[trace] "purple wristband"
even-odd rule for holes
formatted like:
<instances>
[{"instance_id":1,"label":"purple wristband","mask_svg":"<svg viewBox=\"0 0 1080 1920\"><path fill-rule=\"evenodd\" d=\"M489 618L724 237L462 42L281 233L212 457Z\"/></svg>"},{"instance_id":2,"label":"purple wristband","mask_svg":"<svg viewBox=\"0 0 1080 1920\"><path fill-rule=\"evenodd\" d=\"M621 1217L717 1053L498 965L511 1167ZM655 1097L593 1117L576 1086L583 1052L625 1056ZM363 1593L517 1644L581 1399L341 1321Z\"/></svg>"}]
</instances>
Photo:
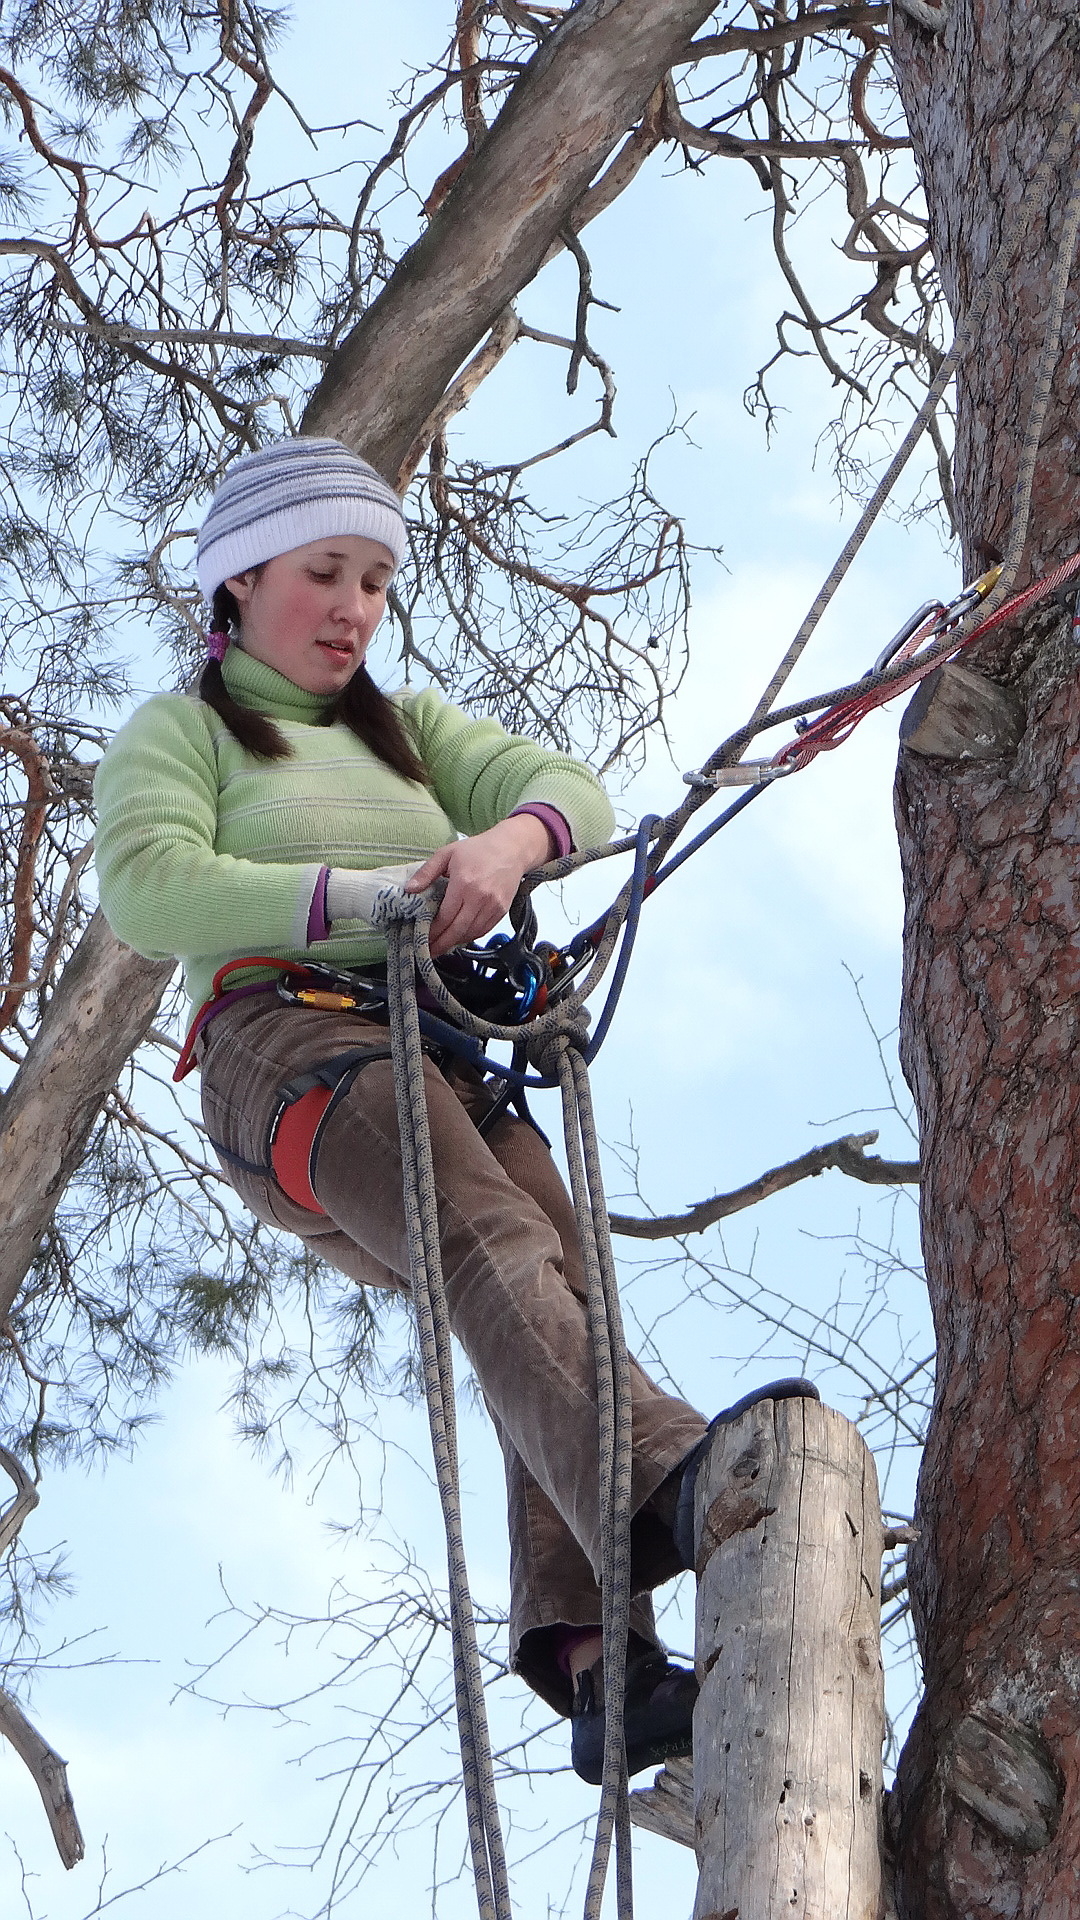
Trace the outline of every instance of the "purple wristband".
<instances>
[{"instance_id":1,"label":"purple wristband","mask_svg":"<svg viewBox=\"0 0 1080 1920\"><path fill-rule=\"evenodd\" d=\"M535 816L546 827L551 838L553 849L550 858L562 858L575 850L570 827L564 815L551 804L539 802L528 802L514 808L508 817L524 814Z\"/></svg>"},{"instance_id":2,"label":"purple wristband","mask_svg":"<svg viewBox=\"0 0 1080 1920\"><path fill-rule=\"evenodd\" d=\"M327 914L327 890L330 871L329 866L322 866L313 890L307 923L307 941L309 945L329 938L331 929Z\"/></svg>"}]
</instances>

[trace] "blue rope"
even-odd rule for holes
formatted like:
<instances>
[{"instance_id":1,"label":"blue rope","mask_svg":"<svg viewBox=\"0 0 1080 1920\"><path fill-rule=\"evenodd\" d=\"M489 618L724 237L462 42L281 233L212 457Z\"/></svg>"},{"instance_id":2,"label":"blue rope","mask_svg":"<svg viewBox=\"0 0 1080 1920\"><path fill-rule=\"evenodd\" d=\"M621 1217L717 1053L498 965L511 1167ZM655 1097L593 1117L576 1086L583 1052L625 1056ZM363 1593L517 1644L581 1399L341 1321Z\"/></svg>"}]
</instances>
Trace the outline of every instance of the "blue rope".
<instances>
[{"instance_id":1,"label":"blue rope","mask_svg":"<svg viewBox=\"0 0 1080 1920\"><path fill-rule=\"evenodd\" d=\"M658 869L654 877L654 889L672 874L694 853L743 810L765 790L763 783L751 787L744 793L715 820L698 834L679 852Z\"/></svg>"},{"instance_id":2,"label":"blue rope","mask_svg":"<svg viewBox=\"0 0 1080 1920\"><path fill-rule=\"evenodd\" d=\"M650 841L660 816L646 815L637 828L634 871L618 960L605 1004L589 1046L585 1053L586 1062L591 1064L605 1039L619 1002L632 955L649 878L648 866Z\"/></svg>"},{"instance_id":3,"label":"blue rope","mask_svg":"<svg viewBox=\"0 0 1080 1920\"><path fill-rule=\"evenodd\" d=\"M608 1034L623 991L639 929L642 907L648 895L764 791L764 784L752 786L708 826L696 835L681 851L649 874L649 846L661 816L645 815L637 827L635 837L635 860L618 958L606 1001L584 1058L591 1065ZM548 1090L559 1084L556 1078L524 1072L493 1059L483 1051L481 1041L422 1009L419 1022L425 1037L465 1058L479 1072L493 1075L519 1089ZM607 915L595 925L602 929ZM523 1037L528 1023L523 1023Z\"/></svg>"}]
</instances>

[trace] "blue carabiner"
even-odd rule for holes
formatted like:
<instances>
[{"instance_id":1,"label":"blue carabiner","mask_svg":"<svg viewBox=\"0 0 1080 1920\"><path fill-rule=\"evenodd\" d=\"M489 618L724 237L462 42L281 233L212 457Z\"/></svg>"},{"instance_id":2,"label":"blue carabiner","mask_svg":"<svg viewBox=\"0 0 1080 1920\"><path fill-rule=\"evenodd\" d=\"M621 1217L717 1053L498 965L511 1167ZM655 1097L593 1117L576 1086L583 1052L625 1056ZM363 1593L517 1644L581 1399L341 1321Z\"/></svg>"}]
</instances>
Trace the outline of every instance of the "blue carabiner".
<instances>
[{"instance_id":1,"label":"blue carabiner","mask_svg":"<svg viewBox=\"0 0 1080 1920\"><path fill-rule=\"evenodd\" d=\"M517 1018L519 1023L527 1019L539 992L544 973L537 963L527 959L522 962L528 977L525 985L519 987L520 999L517 1006ZM518 980L515 974L514 983L518 988Z\"/></svg>"}]
</instances>

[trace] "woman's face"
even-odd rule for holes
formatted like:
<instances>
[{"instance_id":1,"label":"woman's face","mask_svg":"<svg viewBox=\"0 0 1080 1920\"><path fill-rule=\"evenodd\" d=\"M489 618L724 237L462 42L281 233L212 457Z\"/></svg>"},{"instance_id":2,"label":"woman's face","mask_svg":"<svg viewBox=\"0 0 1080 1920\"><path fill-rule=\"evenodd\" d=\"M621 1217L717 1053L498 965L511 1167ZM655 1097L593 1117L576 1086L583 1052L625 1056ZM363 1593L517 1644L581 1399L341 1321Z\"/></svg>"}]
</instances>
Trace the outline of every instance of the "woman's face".
<instances>
[{"instance_id":1,"label":"woman's face","mask_svg":"<svg viewBox=\"0 0 1080 1920\"><path fill-rule=\"evenodd\" d=\"M241 612L240 644L245 652L269 666L309 693L330 695L342 690L360 665L385 610L387 586L395 568L392 555L382 544L354 534L313 542L276 557L250 573L225 581Z\"/></svg>"}]
</instances>

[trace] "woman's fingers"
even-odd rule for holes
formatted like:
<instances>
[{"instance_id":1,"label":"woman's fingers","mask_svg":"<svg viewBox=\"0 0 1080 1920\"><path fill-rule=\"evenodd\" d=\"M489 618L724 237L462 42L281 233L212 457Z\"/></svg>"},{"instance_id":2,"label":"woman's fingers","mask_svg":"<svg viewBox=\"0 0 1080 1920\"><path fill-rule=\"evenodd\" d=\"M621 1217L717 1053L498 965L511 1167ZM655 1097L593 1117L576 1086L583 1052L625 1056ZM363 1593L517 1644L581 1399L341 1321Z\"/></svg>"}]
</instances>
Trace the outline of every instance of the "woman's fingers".
<instances>
[{"instance_id":1,"label":"woman's fingers","mask_svg":"<svg viewBox=\"0 0 1080 1920\"><path fill-rule=\"evenodd\" d=\"M421 892L441 876L446 876L446 890L431 927L430 948L434 956L481 938L497 926L511 904L524 872L546 855L549 839L546 827L532 816L514 816L481 834L453 842L438 850L412 875L407 891Z\"/></svg>"},{"instance_id":2,"label":"woman's fingers","mask_svg":"<svg viewBox=\"0 0 1080 1920\"><path fill-rule=\"evenodd\" d=\"M431 886L435 880L448 870L451 857L460 843L453 842L435 851L413 874L405 886L405 891L412 893L420 892Z\"/></svg>"},{"instance_id":3,"label":"woman's fingers","mask_svg":"<svg viewBox=\"0 0 1080 1920\"><path fill-rule=\"evenodd\" d=\"M486 888L476 889L451 879L432 926L430 938L431 952L437 955L456 946L467 944L491 931L502 918L509 902L500 896L492 896Z\"/></svg>"}]
</instances>

